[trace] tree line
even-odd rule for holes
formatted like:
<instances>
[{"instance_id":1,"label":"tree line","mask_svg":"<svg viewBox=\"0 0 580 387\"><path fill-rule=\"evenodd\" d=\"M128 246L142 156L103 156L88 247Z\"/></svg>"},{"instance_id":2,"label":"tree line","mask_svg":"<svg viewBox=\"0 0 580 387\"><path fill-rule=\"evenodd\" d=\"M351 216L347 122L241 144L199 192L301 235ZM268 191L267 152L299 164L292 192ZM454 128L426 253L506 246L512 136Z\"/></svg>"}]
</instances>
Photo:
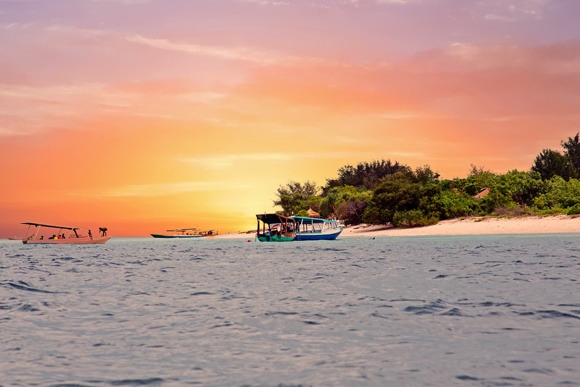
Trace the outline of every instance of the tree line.
<instances>
[{"instance_id":1,"label":"tree line","mask_svg":"<svg viewBox=\"0 0 580 387\"><path fill-rule=\"evenodd\" d=\"M361 223L378 224L391 223L396 226L420 226L434 224L441 220L472 216L520 216L527 215L580 214L580 133L562 142L563 153L546 148L536 157L529 171L512 170L504 174L498 174L472 164L466 178L443 179L427 165L413 169L406 165L388 160L362 162L355 166L347 165L339 169L337 178L327 180L325 185L320 187L313 182L291 182L277 188L275 204L283 209L279 212L287 215L308 216L308 210L316 211L322 218L334 218L342 220L348 225Z\"/></svg>"}]
</instances>

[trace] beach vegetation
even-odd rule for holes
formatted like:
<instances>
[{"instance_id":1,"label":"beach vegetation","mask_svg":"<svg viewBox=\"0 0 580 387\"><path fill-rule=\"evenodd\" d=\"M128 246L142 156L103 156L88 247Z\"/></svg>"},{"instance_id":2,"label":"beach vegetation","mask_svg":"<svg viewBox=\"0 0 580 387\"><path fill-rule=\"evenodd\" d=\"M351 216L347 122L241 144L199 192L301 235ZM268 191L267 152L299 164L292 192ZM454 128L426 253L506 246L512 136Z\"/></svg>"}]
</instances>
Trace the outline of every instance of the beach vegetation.
<instances>
[{"instance_id":1,"label":"beach vegetation","mask_svg":"<svg viewBox=\"0 0 580 387\"><path fill-rule=\"evenodd\" d=\"M396 161L392 162L390 159L386 160L375 160L371 162L362 162L354 166L350 165L346 165L338 170L338 176L334 179L327 179L326 186L323 187L323 197L329 192L329 190L336 187L351 186L358 188L363 187L369 190L373 189L380 180L386 176L394 174L398 172L410 172L412 168Z\"/></svg>"},{"instance_id":2,"label":"beach vegetation","mask_svg":"<svg viewBox=\"0 0 580 387\"><path fill-rule=\"evenodd\" d=\"M576 215L580 214L580 203L578 203L568 209L567 211L567 215Z\"/></svg>"},{"instance_id":3,"label":"beach vegetation","mask_svg":"<svg viewBox=\"0 0 580 387\"><path fill-rule=\"evenodd\" d=\"M570 164L574 171L574 177L580 177L580 133L578 133L573 137L569 137L567 141L562 141L561 144L564 149L564 156L568 159Z\"/></svg>"},{"instance_id":4,"label":"beach vegetation","mask_svg":"<svg viewBox=\"0 0 580 387\"><path fill-rule=\"evenodd\" d=\"M319 199L314 199L320 191L320 187L317 186L316 183L308 181L304 183L294 181L290 181L285 185L278 187L276 194L277 197L274 201L274 205L282 207L282 213L285 215L292 215L297 213L302 210L308 210L310 203L314 204L319 202Z\"/></svg>"},{"instance_id":5,"label":"beach vegetation","mask_svg":"<svg viewBox=\"0 0 580 387\"><path fill-rule=\"evenodd\" d=\"M503 174L497 174L483 167L472 164L465 178L441 179L439 174L428 165L414 169L397 161L379 160L340 167L336 179L327 179L325 187L319 187L313 182L300 183L291 181L277 190L275 204L281 206L284 214L307 216L307 210L311 209L319 213L321 217L339 219L349 226L362 223L375 224L392 224L396 226L412 227L433 224L441 220L469 217L514 217L536 215L542 216L559 214L580 215L580 133L561 142L564 153L544 148L528 171L511 170Z\"/></svg>"}]
</instances>

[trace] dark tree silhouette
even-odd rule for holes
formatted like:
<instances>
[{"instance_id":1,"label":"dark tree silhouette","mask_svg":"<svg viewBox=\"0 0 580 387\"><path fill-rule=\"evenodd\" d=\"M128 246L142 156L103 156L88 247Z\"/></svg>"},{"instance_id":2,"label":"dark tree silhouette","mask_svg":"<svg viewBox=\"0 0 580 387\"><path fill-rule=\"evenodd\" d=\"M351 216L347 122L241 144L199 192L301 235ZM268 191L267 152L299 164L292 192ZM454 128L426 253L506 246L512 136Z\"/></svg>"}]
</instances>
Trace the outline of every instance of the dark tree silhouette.
<instances>
[{"instance_id":1,"label":"dark tree silhouette","mask_svg":"<svg viewBox=\"0 0 580 387\"><path fill-rule=\"evenodd\" d=\"M573 177L580 176L580 133L578 133L573 137L569 137L567 142L562 141L561 144L564 149L564 154L569 160L575 172Z\"/></svg>"},{"instance_id":2,"label":"dark tree silhouette","mask_svg":"<svg viewBox=\"0 0 580 387\"><path fill-rule=\"evenodd\" d=\"M574 170L568 158L560 153L550 149L544 149L536 158L532 167L531 170L540 174L543 180L547 180L555 176L560 176L566 180L569 180L572 175L574 175Z\"/></svg>"},{"instance_id":3,"label":"dark tree silhouette","mask_svg":"<svg viewBox=\"0 0 580 387\"><path fill-rule=\"evenodd\" d=\"M356 187L364 187L368 189L373 189L381 178L399 172L403 172L408 173L412 172L411 167L384 159L379 161L365 162L360 163L355 167L349 165L339 168L337 179L328 179L326 185L323 189L323 196L325 196L329 189L342 186L348 185Z\"/></svg>"}]
</instances>

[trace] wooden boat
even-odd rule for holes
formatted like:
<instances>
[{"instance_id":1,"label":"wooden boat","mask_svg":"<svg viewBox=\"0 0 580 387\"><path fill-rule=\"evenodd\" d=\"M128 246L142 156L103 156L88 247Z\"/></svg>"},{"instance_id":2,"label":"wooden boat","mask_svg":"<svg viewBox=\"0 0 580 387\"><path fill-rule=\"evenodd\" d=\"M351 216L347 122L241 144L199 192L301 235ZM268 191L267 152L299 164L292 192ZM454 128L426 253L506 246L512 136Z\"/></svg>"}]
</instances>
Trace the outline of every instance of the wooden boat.
<instances>
[{"instance_id":1,"label":"wooden boat","mask_svg":"<svg viewBox=\"0 0 580 387\"><path fill-rule=\"evenodd\" d=\"M299 241L312 240L334 240L339 236L343 229L336 220L329 220L318 218L314 218L293 216L292 219L294 219L296 223L296 236L295 240Z\"/></svg>"},{"instance_id":2,"label":"wooden boat","mask_svg":"<svg viewBox=\"0 0 580 387\"><path fill-rule=\"evenodd\" d=\"M91 231L85 228L76 227L60 226L49 225L43 224L26 222L21 224L29 225L26 236L22 241L25 244L56 244L60 245L69 244L103 244L111 238L110 236L106 236L106 230L101 236L93 237ZM47 228L58 229L57 233L51 237L45 239L43 234L39 238L38 236L42 227ZM36 231L29 236L31 226L36 227ZM78 234L82 230L88 230L88 235ZM68 230L70 235L65 235L64 230ZM62 237L61 235L61 231L63 231Z\"/></svg>"},{"instance_id":3,"label":"wooden boat","mask_svg":"<svg viewBox=\"0 0 580 387\"><path fill-rule=\"evenodd\" d=\"M202 237L201 233L197 233L195 228L187 228L183 229L167 230L167 233L174 233L172 234L151 234L152 237L157 238L176 238L180 239L191 238L198 238Z\"/></svg>"},{"instance_id":4,"label":"wooden boat","mask_svg":"<svg viewBox=\"0 0 580 387\"><path fill-rule=\"evenodd\" d=\"M296 237L296 222L293 218L284 216L277 214L256 214L258 224L257 229L257 233L256 235L259 241L264 242L284 242L293 241Z\"/></svg>"},{"instance_id":5,"label":"wooden boat","mask_svg":"<svg viewBox=\"0 0 580 387\"><path fill-rule=\"evenodd\" d=\"M219 232L214 230L211 230L207 231L201 231L200 234L202 237L211 238L215 238L215 236L219 234Z\"/></svg>"},{"instance_id":6,"label":"wooden boat","mask_svg":"<svg viewBox=\"0 0 580 387\"><path fill-rule=\"evenodd\" d=\"M256 214L258 222L257 235L258 240L262 242L278 242L297 241L320 240L334 240L339 236L343 229L336 220L329 220L318 218L300 217L296 216L288 217L277 214Z\"/></svg>"}]
</instances>

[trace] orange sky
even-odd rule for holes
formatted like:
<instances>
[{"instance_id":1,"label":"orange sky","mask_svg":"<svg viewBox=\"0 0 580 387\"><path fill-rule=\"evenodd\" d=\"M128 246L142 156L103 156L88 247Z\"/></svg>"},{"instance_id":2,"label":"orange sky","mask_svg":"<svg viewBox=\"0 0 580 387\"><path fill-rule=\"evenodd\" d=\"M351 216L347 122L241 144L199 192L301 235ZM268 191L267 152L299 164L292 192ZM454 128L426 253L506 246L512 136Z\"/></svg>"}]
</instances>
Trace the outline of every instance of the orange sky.
<instances>
[{"instance_id":1,"label":"orange sky","mask_svg":"<svg viewBox=\"0 0 580 387\"><path fill-rule=\"evenodd\" d=\"M580 14L579 2L547 0L463 1L452 0L312 1L281 2L221 0L196 6L184 1L92 1L52 0L48 2L0 1L0 45L6 54L0 60L0 238L22 234L24 221L108 229L113 236L139 236L172 228L191 227L229 232L253 228L256 213L275 210L272 204L276 188L292 180L325 183L342 165L387 158L415 167L428 164L445 178L464 177L473 163L501 173L511 169L528 170L535 156L544 148L560 149L560 141L580 131L580 28L573 15ZM37 13L25 11L36 5Z\"/></svg>"}]
</instances>

